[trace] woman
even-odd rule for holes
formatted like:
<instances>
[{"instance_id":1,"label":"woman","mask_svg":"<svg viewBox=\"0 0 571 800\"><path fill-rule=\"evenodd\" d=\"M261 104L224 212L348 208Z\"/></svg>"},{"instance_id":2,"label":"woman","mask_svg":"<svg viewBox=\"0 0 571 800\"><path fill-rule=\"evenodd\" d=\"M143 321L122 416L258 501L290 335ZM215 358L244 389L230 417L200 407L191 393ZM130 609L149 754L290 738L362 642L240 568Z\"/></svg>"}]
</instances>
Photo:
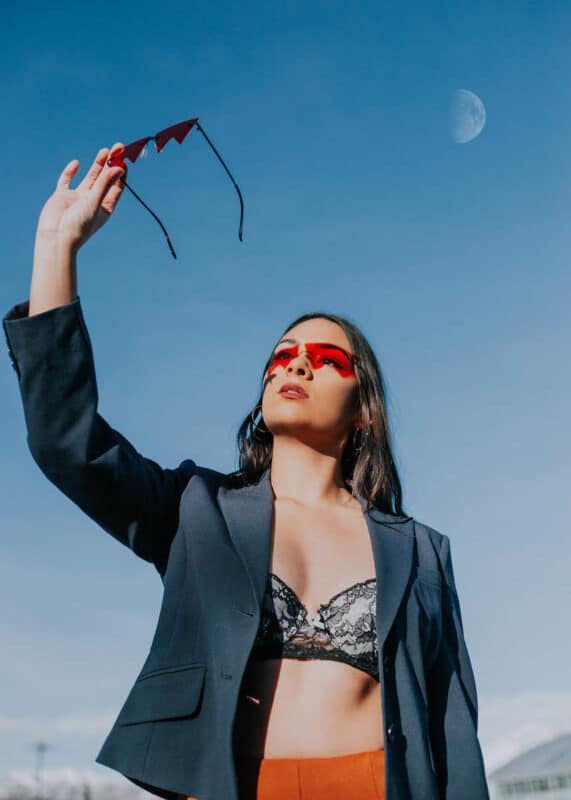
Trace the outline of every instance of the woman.
<instances>
[{"instance_id":1,"label":"woman","mask_svg":"<svg viewBox=\"0 0 571 800\"><path fill-rule=\"evenodd\" d=\"M32 455L47 477L109 533L156 567L164 583L163 604L149 655L97 759L160 797L206 800L318 800L325 797L361 800L485 800L488 795L477 729L477 695L454 581L449 538L403 513L399 477L393 460L382 378L376 359L361 332L344 318L322 313L304 315L289 326L273 347L264 368L260 400L239 429L240 470L228 476L185 459L176 469L165 469L142 455L99 415L93 355L77 292L76 256L79 249L111 216L121 196L126 169L107 166L108 149L102 149L77 190L69 188L79 162L70 162L41 213L36 238L30 300L12 307L3 320L12 362L18 376Z\"/></svg>"}]
</instances>

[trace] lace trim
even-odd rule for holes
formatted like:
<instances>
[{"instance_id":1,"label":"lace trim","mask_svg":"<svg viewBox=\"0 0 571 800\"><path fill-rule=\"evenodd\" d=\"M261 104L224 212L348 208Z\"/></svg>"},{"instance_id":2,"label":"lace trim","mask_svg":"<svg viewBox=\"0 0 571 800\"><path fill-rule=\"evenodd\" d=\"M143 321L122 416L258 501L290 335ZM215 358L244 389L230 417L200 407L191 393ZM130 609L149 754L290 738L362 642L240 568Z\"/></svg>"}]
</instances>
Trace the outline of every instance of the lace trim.
<instances>
[{"instance_id":1,"label":"lace trim","mask_svg":"<svg viewBox=\"0 0 571 800\"><path fill-rule=\"evenodd\" d=\"M256 641L253 653L254 657L261 660L275 658L290 658L298 660L331 660L348 664L370 675L378 682L379 678L379 671L376 650L375 656L359 657L354 657L346 653L333 650L327 651L310 643L305 643L303 649L298 650L287 643L283 644L276 642L262 642Z\"/></svg>"},{"instance_id":2,"label":"lace trim","mask_svg":"<svg viewBox=\"0 0 571 800\"><path fill-rule=\"evenodd\" d=\"M334 595L327 603L320 605L316 619L309 619L306 609L292 589L276 575L270 572L262 610L260 625L254 645L255 654L261 658L280 657L328 659L342 661L369 673L378 680L378 656L376 632L376 579L372 577Z\"/></svg>"}]
</instances>

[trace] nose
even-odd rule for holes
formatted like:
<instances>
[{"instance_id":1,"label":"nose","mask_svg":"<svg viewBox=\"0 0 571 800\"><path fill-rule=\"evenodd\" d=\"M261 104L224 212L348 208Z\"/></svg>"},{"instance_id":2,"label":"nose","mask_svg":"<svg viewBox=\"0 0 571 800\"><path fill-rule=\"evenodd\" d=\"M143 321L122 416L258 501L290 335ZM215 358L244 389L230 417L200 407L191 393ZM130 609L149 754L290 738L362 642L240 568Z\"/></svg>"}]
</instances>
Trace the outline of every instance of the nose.
<instances>
[{"instance_id":1,"label":"nose","mask_svg":"<svg viewBox=\"0 0 571 800\"><path fill-rule=\"evenodd\" d=\"M287 373L295 372L295 374L308 374L310 366L309 358L305 351L301 351L296 357L291 359L286 369Z\"/></svg>"}]
</instances>

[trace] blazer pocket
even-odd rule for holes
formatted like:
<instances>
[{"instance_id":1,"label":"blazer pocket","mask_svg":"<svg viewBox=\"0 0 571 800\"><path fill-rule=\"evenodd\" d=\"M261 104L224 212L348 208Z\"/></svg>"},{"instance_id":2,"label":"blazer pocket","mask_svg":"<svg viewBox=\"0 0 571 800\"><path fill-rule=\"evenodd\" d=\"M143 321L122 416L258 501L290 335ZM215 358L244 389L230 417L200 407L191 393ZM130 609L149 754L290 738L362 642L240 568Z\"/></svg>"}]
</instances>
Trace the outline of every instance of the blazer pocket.
<instances>
[{"instance_id":1,"label":"blazer pocket","mask_svg":"<svg viewBox=\"0 0 571 800\"><path fill-rule=\"evenodd\" d=\"M202 694L206 670L206 663L193 663L181 667L160 669L139 676L117 718L117 724L124 725L191 716L197 711Z\"/></svg>"}]
</instances>

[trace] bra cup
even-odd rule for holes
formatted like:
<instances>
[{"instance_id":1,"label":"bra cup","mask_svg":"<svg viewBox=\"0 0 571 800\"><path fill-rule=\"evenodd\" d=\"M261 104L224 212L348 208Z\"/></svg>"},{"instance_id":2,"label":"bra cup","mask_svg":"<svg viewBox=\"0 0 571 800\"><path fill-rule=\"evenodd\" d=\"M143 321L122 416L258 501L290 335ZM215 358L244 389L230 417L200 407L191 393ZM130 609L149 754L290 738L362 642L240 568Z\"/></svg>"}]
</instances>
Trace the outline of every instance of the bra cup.
<instances>
[{"instance_id":1,"label":"bra cup","mask_svg":"<svg viewBox=\"0 0 571 800\"><path fill-rule=\"evenodd\" d=\"M283 635L281 638L286 641L292 638L303 626L306 616L306 610L296 597L292 590L284 584L281 588L273 583L271 593L266 592L264 603L265 608L275 620L279 629Z\"/></svg>"},{"instance_id":2,"label":"bra cup","mask_svg":"<svg viewBox=\"0 0 571 800\"><path fill-rule=\"evenodd\" d=\"M260 652L284 657L319 658L343 661L365 671L378 679L378 658L376 628L376 578L361 582L335 595L328 603L320 605L316 619L308 619L307 610L292 589L275 574L270 572L264 597L260 626L254 645Z\"/></svg>"},{"instance_id":3,"label":"bra cup","mask_svg":"<svg viewBox=\"0 0 571 800\"><path fill-rule=\"evenodd\" d=\"M374 583L350 589L331 604L321 610L322 616L332 642L339 649L343 649L355 655L365 654L376 649L376 587Z\"/></svg>"}]
</instances>

